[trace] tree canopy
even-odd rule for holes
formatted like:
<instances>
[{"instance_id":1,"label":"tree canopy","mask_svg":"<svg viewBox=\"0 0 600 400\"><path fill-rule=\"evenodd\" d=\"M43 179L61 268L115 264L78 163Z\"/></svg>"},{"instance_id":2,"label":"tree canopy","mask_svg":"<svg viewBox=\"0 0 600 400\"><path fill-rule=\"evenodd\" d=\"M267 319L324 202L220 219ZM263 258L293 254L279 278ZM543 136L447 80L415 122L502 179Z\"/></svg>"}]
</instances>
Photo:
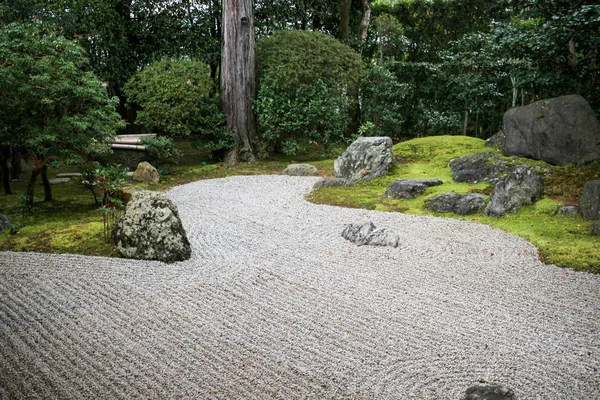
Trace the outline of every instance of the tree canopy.
<instances>
[{"instance_id":1,"label":"tree canopy","mask_svg":"<svg viewBox=\"0 0 600 400\"><path fill-rule=\"evenodd\" d=\"M121 119L115 109L119 99L108 97L106 88L88 68L85 52L78 44L54 33L40 22L7 24L0 29L0 118L0 139L3 144L24 147L36 157L37 163L33 171L28 195L32 196L35 179L39 173L44 171L49 163L65 163L74 162L83 154L98 151L109 151L107 144L121 125ZM48 186L46 190L46 198L51 199Z\"/></svg>"}]
</instances>

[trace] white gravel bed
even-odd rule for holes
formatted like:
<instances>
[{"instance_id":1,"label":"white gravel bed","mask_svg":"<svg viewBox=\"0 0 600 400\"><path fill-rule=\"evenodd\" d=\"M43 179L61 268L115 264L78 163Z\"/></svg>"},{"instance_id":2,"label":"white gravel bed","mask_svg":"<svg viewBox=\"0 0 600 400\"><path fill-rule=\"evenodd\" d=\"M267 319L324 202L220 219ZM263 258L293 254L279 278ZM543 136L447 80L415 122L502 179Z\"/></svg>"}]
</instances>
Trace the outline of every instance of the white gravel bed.
<instances>
[{"instance_id":1,"label":"white gravel bed","mask_svg":"<svg viewBox=\"0 0 600 400\"><path fill-rule=\"evenodd\" d=\"M192 245L192 259L174 264L96 257L0 252L0 399L136 399L460 399L468 386L481 383L503 383L514 390L519 399L599 399L600 391L600 276L544 265L531 243L488 226L456 220L313 205L304 199L317 178L278 176L249 176L201 181L177 187L167 193L177 206ZM366 221L400 234L399 248L356 246L339 235L348 223Z\"/></svg>"}]
</instances>

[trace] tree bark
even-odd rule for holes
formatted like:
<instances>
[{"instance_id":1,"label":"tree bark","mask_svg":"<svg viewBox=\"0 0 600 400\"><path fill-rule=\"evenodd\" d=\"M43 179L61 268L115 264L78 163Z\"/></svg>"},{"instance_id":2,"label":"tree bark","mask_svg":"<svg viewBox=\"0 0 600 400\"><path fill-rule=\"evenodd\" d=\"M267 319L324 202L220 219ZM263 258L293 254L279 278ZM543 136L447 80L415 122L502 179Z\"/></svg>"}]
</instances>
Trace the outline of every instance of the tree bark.
<instances>
[{"instance_id":1,"label":"tree bark","mask_svg":"<svg viewBox=\"0 0 600 400\"><path fill-rule=\"evenodd\" d=\"M9 146L2 146L0 153L1 166L2 172L2 177L5 194L13 194L10 182L12 173L11 152Z\"/></svg>"},{"instance_id":2,"label":"tree bark","mask_svg":"<svg viewBox=\"0 0 600 400\"><path fill-rule=\"evenodd\" d=\"M47 174L47 166L48 165L44 164L41 172L41 176L44 190L44 201L52 201L52 191Z\"/></svg>"},{"instance_id":3,"label":"tree bark","mask_svg":"<svg viewBox=\"0 0 600 400\"><path fill-rule=\"evenodd\" d=\"M371 10L368 0L362 0L362 15L360 23L358 29L358 35L362 50L362 45L365 41L367 37L368 29L370 24Z\"/></svg>"},{"instance_id":4,"label":"tree bark","mask_svg":"<svg viewBox=\"0 0 600 400\"><path fill-rule=\"evenodd\" d=\"M340 25L339 37L342 41L349 37L349 29L351 9L352 0L340 0Z\"/></svg>"},{"instance_id":5,"label":"tree bark","mask_svg":"<svg viewBox=\"0 0 600 400\"><path fill-rule=\"evenodd\" d=\"M250 162L255 161L254 149L257 138L255 118L252 108L256 90L255 40L254 33L253 0L223 0L222 27L223 36L221 66L221 96L222 106L227 118L227 126L234 134L235 143L225 156L225 162L231 165L241 161Z\"/></svg>"},{"instance_id":6,"label":"tree bark","mask_svg":"<svg viewBox=\"0 0 600 400\"><path fill-rule=\"evenodd\" d=\"M30 179L28 183L26 195L27 195L27 203L30 207L33 206L34 193L36 180L37 180L37 176L41 173L43 169L45 164L44 162L40 162L35 165L32 169Z\"/></svg>"}]
</instances>

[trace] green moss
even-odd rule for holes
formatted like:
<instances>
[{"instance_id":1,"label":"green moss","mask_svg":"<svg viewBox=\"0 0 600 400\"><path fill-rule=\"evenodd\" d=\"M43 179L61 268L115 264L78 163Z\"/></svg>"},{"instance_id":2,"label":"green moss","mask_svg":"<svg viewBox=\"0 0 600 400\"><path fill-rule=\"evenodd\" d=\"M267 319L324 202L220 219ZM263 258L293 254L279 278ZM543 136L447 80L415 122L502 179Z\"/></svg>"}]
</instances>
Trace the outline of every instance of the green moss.
<instances>
[{"instance_id":1,"label":"green moss","mask_svg":"<svg viewBox=\"0 0 600 400\"><path fill-rule=\"evenodd\" d=\"M600 273L600 239L590 234L591 223L579 217L567 218L556 215L558 208L564 204L563 198L578 198L586 180L598 179L598 162L579 168L572 166L554 167L540 161L517 159L509 157L500 157L512 164L526 164L545 168L550 172L546 180L547 196L531 206L521 208L517 213L498 218L486 217L482 214L461 217L450 213L438 214L424 209L425 203L429 198L446 192L491 194L492 188L487 182L474 185L453 182L448 164L451 159L475 152L492 152L500 155L496 150L484 147L484 140L461 136L440 136L415 139L395 145L394 152L398 163L387 176L346 188L324 188L310 194L307 199L318 204L329 204L347 207L371 209L383 211L397 211L418 215L437 215L473 221L490 225L526 239L538 247L541 257L545 262L589 272ZM384 192L391 183L400 178L440 178L444 183L439 186L429 187L422 196L410 200L396 200L385 197Z\"/></svg>"}]
</instances>

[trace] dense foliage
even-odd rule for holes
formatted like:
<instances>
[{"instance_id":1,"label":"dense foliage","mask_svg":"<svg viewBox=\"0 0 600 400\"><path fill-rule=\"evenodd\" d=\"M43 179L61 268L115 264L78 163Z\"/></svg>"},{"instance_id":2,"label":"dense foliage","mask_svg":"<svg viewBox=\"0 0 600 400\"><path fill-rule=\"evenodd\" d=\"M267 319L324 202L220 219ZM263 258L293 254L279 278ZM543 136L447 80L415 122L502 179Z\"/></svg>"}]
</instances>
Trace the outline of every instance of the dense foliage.
<instances>
[{"instance_id":1,"label":"dense foliage","mask_svg":"<svg viewBox=\"0 0 600 400\"><path fill-rule=\"evenodd\" d=\"M151 64L133 76L124 87L124 91L127 96L129 105L138 105L142 109L137 112L137 123L147 128L169 136L183 136L194 135L206 149L218 151L227 148L231 145L232 137L226 127L225 116L218 106L218 98L215 94L215 86L210 74L209 66L201 62L186 60L164 60Z\"/></svg>"},{"instance_id":2,"label":"dense foliage","mask_svg":"<svg viewBox=\"0 0 600 400\"><path fill-rule=\"evenodd\" d=\"M315 139L313 130L306 122L319 117L322 107L340 109L359 98L360 112L353 108L350 127L355 134L360 125L373 127L369 132L395 137L466 133L471 136L488 137L500 128L503 113L510 107L553 96L576 93L583 95L600 114L599 66L600 30L600 7L595 0L570 1L566 0L370 0L372 14L367 39L359 44L357 33L363 10L359 0L283 0L271 1L255 0L255 27L261 48L291 56L290 63L267 70L272 61L259 61L262 91L257 107L266 125L258 128L269 142L262 147L273 148L271 137L294 146ZM6 0L0 3L0 24L36 20L51 24L67 38L78 40L87 53L92 70L108 85L109 93L120 97L122 117L133 123L134 114L122 107L125 102L124 85L137 72L157 60L185 57L210 65L210 75L216 82L221 49L221 0L203 0ZM333 66L329 77L314 76L313 53L302 54L302 44L297 44L300 63L289 51L291 43L276 40L282 30L307 30L343 38L344 42L359 51L369 69L358 96L353 92L349 98L336 98L338 88L332 88L330 77L337 80ZM299 110L292 106L294 100L286 90L297 80L307 77L316 85L298 87ZM297 126L292 143L274 128L273 120L285 121L280 128ZM338 112L335 121L313 129L341 133ZM346 77L343 72L336 84L343 87Z\"/></svg>"},{"instance_id":3,"label":"dense foliage","mask_svg":"<svg viewBox=\"0 0 600 400\"><path fill-rule=\"evenodd\" d=\"M39 173L44 174L48 164L71 163L78 161L83 154L111 150L107 145L121 125L121 120L115 109L119 99L108 97L106 89L87 66L85 51L77 44L48 30L40 23L19 24L13 23L0 28L0 140L2 144L23 147L36 156L36 161L28 193L30 199L33 194L35 179ZM50 186L45 185L47 201L51 199Z\"/></svg>"},{"instance_id":4,"label":"dense foliage","mask_svg":"<svg viewBox=\"0 0 600 400\"><path fill-rule=\"evenodd\" d=\"M329 36L315 32L296 30L278 32L259 41L257 48L257 54L259 85L257 100L255 106L263 150L267 152L281 151L287 154L295 154L298 149L314 142L327 146L334 142L344 141L350 134L348 128L351 122L354 99L352 94L357 92L359 80L362 72L362 61L359 54L346 45Z\"/></svg>"}]
</instances>

